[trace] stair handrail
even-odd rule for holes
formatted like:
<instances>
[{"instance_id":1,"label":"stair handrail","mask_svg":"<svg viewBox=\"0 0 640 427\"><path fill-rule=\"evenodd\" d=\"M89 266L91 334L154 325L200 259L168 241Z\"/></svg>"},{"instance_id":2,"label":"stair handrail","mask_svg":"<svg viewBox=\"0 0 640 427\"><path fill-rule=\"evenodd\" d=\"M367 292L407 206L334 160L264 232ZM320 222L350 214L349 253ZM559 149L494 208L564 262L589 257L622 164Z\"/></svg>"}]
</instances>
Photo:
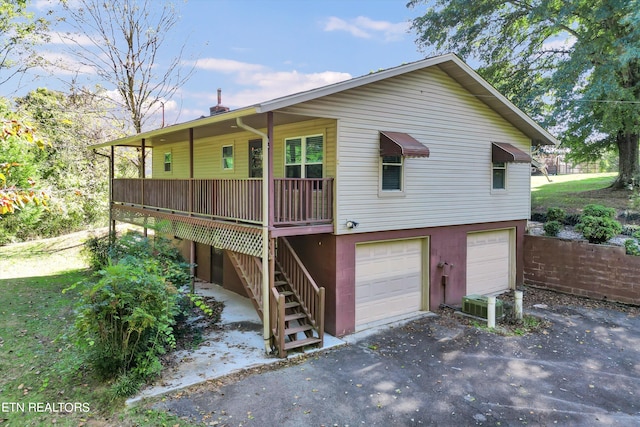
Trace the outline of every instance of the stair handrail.
<instances>
[{"instance_id":1,"label":"stair handrail","mask_svg":"<svg viewBox=\"0 0 640 427\"><path fill-rule=\"evenodd\" d=\"M309 316L312 323L317 332L321 347L323 346L324 326L325 296L325 291L324 287L319 287L314 280L288 241L284 236L278 239L283 245L283 247L278 247L276 258L283 274L288 278L292 289L297 295L301 305Z\"/></svg>"},{"instance_id":2,"label":"stair handrail","mask_svg":"<svg viewBox=\"0 0 640 427\"><path fill-rule=\"evenodd\" d=\"M272 343L278 352L278 357L283 358L286 356L285 347L285 296L279 293L275 287L272 286L270 296L270 319L272 335Z\"/></svg>"}]
</instances>

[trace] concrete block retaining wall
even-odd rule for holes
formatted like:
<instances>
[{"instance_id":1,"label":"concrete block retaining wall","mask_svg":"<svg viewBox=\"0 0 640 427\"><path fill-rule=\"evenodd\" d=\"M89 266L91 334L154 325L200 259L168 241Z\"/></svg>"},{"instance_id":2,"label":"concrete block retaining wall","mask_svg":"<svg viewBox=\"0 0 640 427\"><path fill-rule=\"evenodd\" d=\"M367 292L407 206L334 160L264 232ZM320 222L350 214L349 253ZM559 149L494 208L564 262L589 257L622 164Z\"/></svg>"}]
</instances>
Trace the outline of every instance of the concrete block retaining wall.
<instances>
[{"instance_id":1,"label":"concrete block retaining wall","mask_svg":"<svg viewBox=\"0 0 640 427\"><path fill-rule=\"evenodd\" d=\"M593 244L583 241L575 241L549 237L524 235L524 283L575 295L624 303L640 305L640 257L627 255L623 247Z\"/></svg>"}]
</instances>

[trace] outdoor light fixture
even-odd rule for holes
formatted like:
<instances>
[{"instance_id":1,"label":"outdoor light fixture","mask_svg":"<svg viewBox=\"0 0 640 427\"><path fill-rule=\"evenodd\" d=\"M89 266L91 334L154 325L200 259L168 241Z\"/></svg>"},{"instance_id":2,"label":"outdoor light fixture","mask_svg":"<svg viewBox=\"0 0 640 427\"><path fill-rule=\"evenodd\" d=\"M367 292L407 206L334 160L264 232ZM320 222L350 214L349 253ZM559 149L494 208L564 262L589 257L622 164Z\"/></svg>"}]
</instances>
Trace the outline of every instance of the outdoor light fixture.
<instances>
[{"instance_id":1,"label":"outdoor light fixture","mask_svg":"<svg viewBox=\"0 0 640 427\"><path fill-rule=\"evenodd\" d=\"M347 228L349 229L353 229L358 227L359 223L353 220L347 220L346 225Z\"/></svg>"}]
</instances>

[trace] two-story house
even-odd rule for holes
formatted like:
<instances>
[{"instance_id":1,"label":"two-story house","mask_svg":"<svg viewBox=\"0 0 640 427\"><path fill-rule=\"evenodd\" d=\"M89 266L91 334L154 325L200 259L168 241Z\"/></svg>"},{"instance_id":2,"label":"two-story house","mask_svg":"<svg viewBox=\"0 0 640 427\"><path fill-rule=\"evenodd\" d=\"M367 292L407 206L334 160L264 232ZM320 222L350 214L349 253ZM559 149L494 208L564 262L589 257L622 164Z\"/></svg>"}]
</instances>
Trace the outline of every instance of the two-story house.
<instances>
[{"instance_id":1,"label":"two-story house","mask_svg":"<svg viewBox=\"0 0 640 427\"><path fill-rule=\"evenodd\" d=\"M365 75L361 77L230 111L217 105L210 116L94 146L99 147L136 146L152 153L152 177L112 180L111 213L113 220L152 227L179 240L197 266L197 276L251 297L264 323L265 347L276 348L281 356L294 347L321 343L324 331L341 337L377 322L388 321L446 304L459 305L465 294L493 294L513 288L523 279L522 242L530 212L530 146L557 143L556 139L511 103L455 55L443 55Z\"/></svg>"}]
</instances>

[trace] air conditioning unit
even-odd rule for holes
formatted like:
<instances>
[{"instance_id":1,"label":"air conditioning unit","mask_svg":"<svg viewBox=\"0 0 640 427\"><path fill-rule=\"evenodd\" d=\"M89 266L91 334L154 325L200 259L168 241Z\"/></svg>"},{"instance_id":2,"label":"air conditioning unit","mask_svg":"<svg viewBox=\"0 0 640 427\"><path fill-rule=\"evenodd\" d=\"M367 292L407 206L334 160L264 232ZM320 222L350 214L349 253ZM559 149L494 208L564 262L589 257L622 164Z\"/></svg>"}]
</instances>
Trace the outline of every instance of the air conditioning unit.
<instances>
[{"instance_id":1,"label":"air conditioning unit","mask_svg":"<svg viewBox=\"0 0 640 427\"><path fill-rule=\"evenodd\" d=\"M486 319L487 317L487 313L488 297L477 295L468 295L463 297L462 312L467 314ZM495 310L495 318L501 318L504 316L503 300L496 299Z\"/></svg>"}]
</instances>

